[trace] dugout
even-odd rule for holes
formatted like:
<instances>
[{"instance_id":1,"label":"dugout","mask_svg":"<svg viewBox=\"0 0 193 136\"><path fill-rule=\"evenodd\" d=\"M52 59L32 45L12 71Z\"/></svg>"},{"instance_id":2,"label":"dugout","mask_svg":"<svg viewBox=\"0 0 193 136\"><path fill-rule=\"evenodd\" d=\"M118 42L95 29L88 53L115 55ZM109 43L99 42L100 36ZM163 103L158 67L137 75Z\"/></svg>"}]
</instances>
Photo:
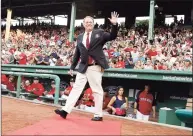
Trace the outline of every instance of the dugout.
<instances>
[{"instance_id":1,"label":"dugout","mask_svg":"<svg viewBox=\"0 0 193 136\"><path fill-rule=\"evenodd\" d=\"M157 110L161 107L167 107L171 108L180 107L184 108L186 107L187 99L192 97L192 71L188 72L182 71L183 72L169 71L161 71L139 70L127 69L123 70L113 69L109 69L105 71L102 84L104 88L108 86L123 86L125 90L125 94L128 98L129 95L129 101L134 101L136 91L139 90L144 89L144 85L148 82L151 85L152 91L155 96L157 103ZM55 67L39 66L33 66L9 65L3 64L1 68L2 68L2 71L22 72L29 73L36 73L43 74L41 73L49 74L53 74L58 75L61 79L61 81L66 81L64 82L69 83L71 76L68 75L68 72L69 68L67 67L53 66ZM133 89L133 93L131 93L132 91ZM75 79L75 74L74 77Z\"/></svg>"},{"instance_id":2,"label":"dugout","mask_svg":"<svg viewBox=\"0 0 193 136\"><path fill-rule=\"evenodd\" d=\"M102 82L103 88L105 88L109 86L123 86L125 90L124 95L129 98L127 99L130 101L134 101L135 99L136 92L139 90L143 90L145 84L150 84L151 88L151 90L156 100L157 106L156 108L157 112L162 107L167 107L172 109L179 108L184 108L186 107L187 99L188 98L192 97L192 84L190 83L176 82L160 81L146 80L134 79L114 78L103 77L103 84ZM60 75L61 80L64 81L69 81L71 77L69 76L62 76Z\"/></svg>"}]
</instances>

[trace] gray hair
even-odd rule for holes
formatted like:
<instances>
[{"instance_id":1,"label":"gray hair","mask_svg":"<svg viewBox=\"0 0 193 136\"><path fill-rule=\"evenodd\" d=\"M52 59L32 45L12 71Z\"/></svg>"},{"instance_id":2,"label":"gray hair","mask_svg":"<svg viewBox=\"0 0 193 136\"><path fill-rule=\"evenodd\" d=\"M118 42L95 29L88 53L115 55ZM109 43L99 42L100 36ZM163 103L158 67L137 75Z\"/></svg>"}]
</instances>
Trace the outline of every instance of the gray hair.
<instances>
[{"instance_id":1,"label":"gray hair","mask_svg":"<svg viewBox=\"0 0 193 136\"><path fill-rule=\"evenodd\" d=\"M94 18L90 16L86 16L83 20L83 22L84 22L86 18L91 18L93 21L94 24Z\"/></svg>"}]
</instances>

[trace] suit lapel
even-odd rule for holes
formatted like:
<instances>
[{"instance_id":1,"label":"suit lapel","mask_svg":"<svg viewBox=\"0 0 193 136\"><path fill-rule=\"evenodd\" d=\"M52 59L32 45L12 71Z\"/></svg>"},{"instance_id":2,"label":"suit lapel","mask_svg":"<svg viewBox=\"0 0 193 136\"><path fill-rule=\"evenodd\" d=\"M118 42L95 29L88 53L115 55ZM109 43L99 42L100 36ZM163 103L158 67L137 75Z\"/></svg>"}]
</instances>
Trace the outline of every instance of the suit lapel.
<instances>
[{"instance_id":1,"label":"suit lapel","mask_svg":"<svg viewBox=\"0 0 193 136\"><path fill-rule=\"evenodd\" d=\"M95 30L93 30L91 35L90 46L92 46L92 43L95 37Z\"/></svg>"}]
</instances>

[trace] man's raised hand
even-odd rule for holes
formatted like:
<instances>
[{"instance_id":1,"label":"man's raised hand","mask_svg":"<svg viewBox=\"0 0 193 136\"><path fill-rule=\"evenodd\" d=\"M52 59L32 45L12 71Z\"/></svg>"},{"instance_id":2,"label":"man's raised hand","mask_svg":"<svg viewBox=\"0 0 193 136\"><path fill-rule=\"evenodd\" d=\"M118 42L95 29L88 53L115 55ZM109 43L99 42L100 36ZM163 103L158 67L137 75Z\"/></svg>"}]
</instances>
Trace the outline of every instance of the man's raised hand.
<instances>
[{"instance_id":1,"label":"man's raised hand","mask_svg":"<svg viewBox=\"0 0 193 136\"><path fill-rule=\"evenodd\" d=\"M111 18L108 18L110 22L114 25L116 25L118 21L119 14L116 13L118 12L113 11L115 12L111 12Z\"/></svg>"}]
</instances>

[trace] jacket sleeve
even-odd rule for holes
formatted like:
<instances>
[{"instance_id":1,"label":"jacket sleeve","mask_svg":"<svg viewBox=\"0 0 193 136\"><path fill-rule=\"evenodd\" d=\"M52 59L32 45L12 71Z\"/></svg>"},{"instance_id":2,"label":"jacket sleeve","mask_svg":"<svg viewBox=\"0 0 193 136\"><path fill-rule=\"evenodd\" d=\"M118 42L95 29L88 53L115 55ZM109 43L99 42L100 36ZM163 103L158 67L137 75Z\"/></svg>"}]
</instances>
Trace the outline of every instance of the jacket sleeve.
<instances>
[{"instance_id":1,"label":"jacket sleeve","mask_svg":"<svg viewBox=\"0 0 193 136\"><path fill-rule=\"evenodd\" d=\"M77 44L73 58L72 64L70 68L72 70L74 70L76 67L80 57L80 52Z\"/></svg>"},{"instance_id":2,"label":"jacket sleeve","mask_svg":"<svg viewBox=\"0 0 193 136\"><path fill-rule=\"evenodd\" d=\"M105 42L106 42L116 39L118 31L118 24L114 25L112 25L112 28L110 33L106 32L104 32L104 38Z\"/></svg>"}]
</instances>

